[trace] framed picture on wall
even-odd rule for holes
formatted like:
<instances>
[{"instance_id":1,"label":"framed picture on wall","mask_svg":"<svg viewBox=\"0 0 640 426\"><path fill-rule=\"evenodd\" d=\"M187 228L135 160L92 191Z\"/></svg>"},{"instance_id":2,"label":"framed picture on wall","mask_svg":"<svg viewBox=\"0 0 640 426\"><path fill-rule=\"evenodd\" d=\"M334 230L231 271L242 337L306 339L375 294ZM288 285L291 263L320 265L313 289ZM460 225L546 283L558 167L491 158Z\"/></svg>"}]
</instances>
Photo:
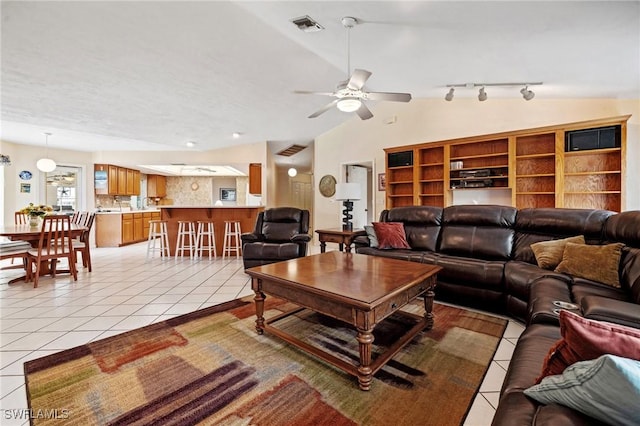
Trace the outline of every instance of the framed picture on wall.
<instances>
[{"instance_id":1,"label":"framed picture on wall","mask_svg":"<svg viewBox=\"0 0 640 426\"><path fill-rule=\"evenodd\" d=\"M27 183L21 183L20 186L20 192L23 193L30 193L31 191L31 184Z\"/></svg>"},{"instance_id":2,"label":"framed picture on wall","mask_svg":"<svg viewBox=\"0 0 640 426\"><path fill-rule=\"evenodd\" d=\"M236 201L236 189L234 188L220 188L220 200L225 201Z\"/></svg>"},{"instance_id":3,"label":"framed picture on wall","mask_svg":"<svg viewBox=\"0 0 640 426\"><path fill-rule=\"evenodd\" d=\"M385 173L379 173L378 176L378 191L385 191L386 189L386 177Z\"/></svg>"}]
</instances>

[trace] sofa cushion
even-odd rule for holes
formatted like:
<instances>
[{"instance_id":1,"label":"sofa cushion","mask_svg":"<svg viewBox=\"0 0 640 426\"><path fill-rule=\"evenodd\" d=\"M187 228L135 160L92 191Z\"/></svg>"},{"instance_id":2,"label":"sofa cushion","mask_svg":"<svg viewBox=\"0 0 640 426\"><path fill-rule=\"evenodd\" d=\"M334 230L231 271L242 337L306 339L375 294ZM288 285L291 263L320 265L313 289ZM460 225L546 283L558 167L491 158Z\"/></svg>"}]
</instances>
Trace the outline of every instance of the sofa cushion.
<instances>
[{"instance_id":1,"label":"sofa cushion","mask_svg":"<svg viewBox=\"0 0 640 426\"><path fill-rule=\"evenodd\" d=\"M403 223L397 222L373 222L373 226L378 240L378 249L411 249L411 247L407 241Z\"/></svg>"},{"instance_id":2,"label":"sofa cushion","mask_svg":"<svg viewBox=\"0 0 640 426\"><path fill-rule=\"evenodd\" d=\"M562 260L566 244L569 242L577 244L585 244L584 236L581 235L558 240L552 240L540 242L531 245L531 249L533 252L537 263L540 268L551 270L554 270Z\"/></svg>"},{"instance_id":3,"label":"sofa cushion","mask_svg":"<svg viewBox=\"0 0 640 426\"><path fill-rule=\"evenodd\" d=\"M560 313L560 329L562 337L549 351L544 363L541 375L538 379L538 384L545 376L560 374L570 365L580 361L591 360L605 354L611 354L629 358L640 361L640 330L633 328L611 323L586 319L563 309Z\"/></svg>"},{"instance_id":4,"label":"sofa cushion","mask_svg":"<svg viewBox=\"0 0 640 426\"><path fill-rule=\"evenodd\" d=\"M427 250L435 253L441 229L442 215L443 209L439 207L425 206L409 206L405 207L397 207L390 210L384 210L381 214L380 222L403 222L408 243L414 250Z\"/></svg>"},{"instance_id":5,"label":"sofa cushion","mask_svg":"<svg viewBox=\"0 0 640 426\"><path fill-rule=\"evenodd\" d=\"M459 205L445 208L443 214L443 226L439 248L439 252L450 255L488 260L508 260L511 255L514 232L512 228L515 220L516 209L511 207L488 205Z\"/></svg>"},{"instance_id":6,"label":"sofa cushion","mask_svg":"<svg viewBox=\"0 0 640 426\"><path fill-rule=\"evenodd\" d=\"M536 242L565 238L578 235L584 235L586 242L593 244L602 244L602 230L609 217L616 214L614 212L603 210L557 208L528 208L518 210L514 227L515 233L513 258L517 260L535 264L536 260L530 246Z\"/></svg>"},{"instance_id":7,"label":"sofa cushion","mask_svg":"<svg viewBox=\"0 0 640 426\"><path fill-rule=\"evenodd\" d=\"M530 287L532 283L540 279L549 277L566 282L567 284L571 282L571 278L563 274L547 270L525 262L514 261L506 262L505 269L505 281L507 293L518 297L523 300L530 300Z\"/></svg>"},{"instance_id":8,"label":"sofa cushion","mask_svg":"<svg viewBox=\"0 0 640 426\"><path fill-rule=\"evenodd\" d=\"M594 360L584 361L576 363L570 366L560 375L547 377L540 383L525 390L524 394L544 404L558 403L571 408L605 422L615 425L623 425L640 424L640 362L612 355L604 355Z\"/></svg>"},{"instance_id":9,"label":"sofa cushion","mask_svg":"<svg viewBox=\"0 0 640 426\"><path fill-rule=\"evenodd\" d=\"M488 261L470 258L440 255L436 259L436 264L444 269L438 273L438 280L456 283L470 287L483 288L493 290L503 291L504 287L504 270L505 262L501 261Z\"/></svg>"},{"instance_id":10,"label":"sofa cushion","mask_svg":"<svg viewBox=\"0 0 640 426\"><path fill-rule=\"evenodd\" d=\"M610 285L620 289L619 274L619 270L621 251L624 244L620 243L615 243L601 246L576 244L570 242L566 244L562 260L555 270L557 272L567 273L579 277L588 279Z\"/></svg>"},{"instance_id":11,"label":"sofa cushion","mask_svg":"<svg viewBox=\"0 0 640 426\"><path fill-rule=\"evenodd\" d=\"M379 244L375 230L373 226L371 225L366 225L365 224L364 229L367 234L368 239L369 243L369 247L378 248Z\"/></svg>"}]
</instances>

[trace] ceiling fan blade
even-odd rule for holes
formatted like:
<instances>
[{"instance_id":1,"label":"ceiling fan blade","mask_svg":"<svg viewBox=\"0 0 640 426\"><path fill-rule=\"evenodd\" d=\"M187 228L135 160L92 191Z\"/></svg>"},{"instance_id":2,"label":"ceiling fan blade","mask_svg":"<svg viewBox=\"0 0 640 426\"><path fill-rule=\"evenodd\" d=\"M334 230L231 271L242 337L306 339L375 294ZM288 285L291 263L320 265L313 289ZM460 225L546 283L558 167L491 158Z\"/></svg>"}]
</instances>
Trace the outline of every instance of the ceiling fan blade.
<instances>
[{"instance_id":1,"label":"ceiling fan blade","mask_svg":"<svg viewBox=\"0 0 640 426\"><path fill-rule=\"evenodd\" d=\"M354 90L360 90L371 75L372 73L368 71L360 69L355 69L352 74L347 84L347 88Z\"/></svg>"},{"instance_id":2,"label":"ceiling fan blade","mask_svg":"<svg viewBox=\"0 0 640 426\"><path fill-rule=\"evenodd\" d=\"M402 93L380 92L368 92L366 97L371 100L380 101L410 102L411 98L411 94L407 93Z\"/></svg>"},{"instance_id":3,"label":"ceiling fan blade","mask_svg":"<svg viewBox=\"0 0 640 426\"><path fill-rule=\"evenodd\" d=\"M335 94L332 92L322 92L310 91L294 90L294 92L292 93L299 94L308 94L321 95L332 96Z\"/></svg>"},{"instance_id":4,"label":"ceiling fan blade","mask_svg":"<svg viewBox=\"0 0 640 426\"><path fill-rule=\"evenodd\" d=\"M366 105L363 102L360 107L356 112L361 119L365 120L369 119L373 117L373 115Z\"/></svg>"},{"instance_id":5,"label":"ceiling fan blade","mask_svg":"<svg viewBox=\"0 0 640 426\"><path fill-rule=\"evenodd\" d=\"M309 116L308 118L315 118L327 111L336 105L338 101L338 99L336 99L323 107Z\"/></svg>"}]
</instances>

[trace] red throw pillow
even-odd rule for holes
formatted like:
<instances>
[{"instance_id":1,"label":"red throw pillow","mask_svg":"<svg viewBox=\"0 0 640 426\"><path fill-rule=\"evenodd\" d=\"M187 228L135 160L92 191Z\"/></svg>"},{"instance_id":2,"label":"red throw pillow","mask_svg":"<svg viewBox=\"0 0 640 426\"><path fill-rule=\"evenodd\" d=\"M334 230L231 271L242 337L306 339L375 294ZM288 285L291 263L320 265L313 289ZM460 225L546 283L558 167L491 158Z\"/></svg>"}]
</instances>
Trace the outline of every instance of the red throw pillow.
<instances>
[{"instance_id":1,"label":"red throw pillow","mask_svg":"<svg viewBox=\"0 0 640 426\"><path fill-rule=\"evenodd\" d=\"M607 322L586 319L578 315L562 309L560 315L561 339L552 347L544 361L541 375L535 383L539 383L545 376L561 374L569 366L580 361L592 360L606 354L610 354L640 361L640 330L638 329Z\"/></svg>"},{"instance_id":2,"label":"red throw pillow","mask_svg":"<svg viewBox=\"0 0 640 426\"><path fill-rule=\"evenodd\" d=\"M378 239L378 249L411 249L406 239L406 237L403 223L399 222L373 222L372 224Z\"/></svg>"}]
</instances>

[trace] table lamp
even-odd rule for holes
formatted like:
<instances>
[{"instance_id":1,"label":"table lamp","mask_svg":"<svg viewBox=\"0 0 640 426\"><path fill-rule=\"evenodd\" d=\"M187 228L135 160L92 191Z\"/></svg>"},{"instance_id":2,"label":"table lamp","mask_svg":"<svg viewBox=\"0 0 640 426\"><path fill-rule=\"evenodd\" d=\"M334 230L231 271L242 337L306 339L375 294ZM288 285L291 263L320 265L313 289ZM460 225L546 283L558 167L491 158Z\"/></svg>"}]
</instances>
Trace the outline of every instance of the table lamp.
<instances>
[{"instance_id":1,"label":"table lamp","mask_svg":"<svg viewBox=\"0 0 640 426\"><path fill-rule=\"evenodd\" d=\"M353 224L350 220L354 217L350 213L353 209L353 200L358 200L361 198L360 183L340 183L335 185L335 200L343 201L344 210L342 211L343 215L343 225L342 227L343 231L353 231Z\"/></svg>"}]
</instances>

